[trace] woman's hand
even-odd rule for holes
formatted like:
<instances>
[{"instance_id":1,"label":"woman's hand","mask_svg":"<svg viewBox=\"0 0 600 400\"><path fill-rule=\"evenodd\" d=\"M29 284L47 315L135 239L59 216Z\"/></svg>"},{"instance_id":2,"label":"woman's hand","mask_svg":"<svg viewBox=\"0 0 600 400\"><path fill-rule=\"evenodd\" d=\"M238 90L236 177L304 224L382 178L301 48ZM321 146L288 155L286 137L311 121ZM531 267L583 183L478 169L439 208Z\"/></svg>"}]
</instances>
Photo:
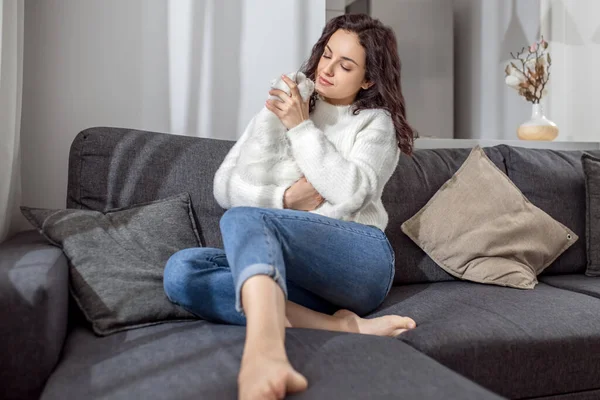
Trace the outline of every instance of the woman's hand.
<instances>
[{"instance_id":1,"label":"woman's hand","mask_svg":"<svg viewBox=\"0 0 600 400\"><path fill-rule=\"evenodd\" d=\"M297 181L285 191L283 204L284 208L305 211L311 211L315 209L323 203L324 199L306 179L304 176Z\"/></svg>"},{"instance_id":2,"label":"woman's hand","mask_svg":"<svg viewBox=\"0 0 600 400\"><path fill-rule=\"evenodd\" d=\"M293 128L309 118L309 101L303 101L298 89L297 84L284 74L282 77L285 83L290 87L291 95L279 89L271 89L268 94L278 96L282 101L268 99L265 106L277 116L288 130Z\"/></svg>"}]
</instances>

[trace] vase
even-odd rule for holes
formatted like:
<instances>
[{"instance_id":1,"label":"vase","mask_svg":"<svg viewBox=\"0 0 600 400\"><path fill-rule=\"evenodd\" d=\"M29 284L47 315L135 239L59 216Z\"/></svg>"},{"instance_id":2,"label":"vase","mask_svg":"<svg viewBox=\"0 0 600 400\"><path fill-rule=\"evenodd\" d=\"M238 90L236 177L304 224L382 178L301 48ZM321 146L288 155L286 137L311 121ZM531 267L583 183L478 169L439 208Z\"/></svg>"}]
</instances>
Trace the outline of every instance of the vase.
<instances>
[{"instance_id":1,"label":"vase","mask_svg":"<svg viewBox=\"0 0 600 400\"><path fill-rule=\"evenodd\" d=\"M558 136L559 130L556 124L545 117L542 105L540 104L532 104L532 112L530 120L527 121L519 126L517 133L520 140L533 140L552 141Z\"/></svg>"}]
</instances>

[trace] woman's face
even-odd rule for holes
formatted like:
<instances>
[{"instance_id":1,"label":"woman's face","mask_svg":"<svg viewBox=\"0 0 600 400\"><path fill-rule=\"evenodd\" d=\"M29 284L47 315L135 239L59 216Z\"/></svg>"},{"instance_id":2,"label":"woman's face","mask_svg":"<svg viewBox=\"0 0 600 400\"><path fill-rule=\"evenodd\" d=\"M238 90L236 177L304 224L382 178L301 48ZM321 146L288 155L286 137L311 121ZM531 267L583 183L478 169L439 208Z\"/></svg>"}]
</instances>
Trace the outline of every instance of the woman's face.
<instances>
[{"instance_id":1,"label":"woman's face","mask_svg":"<svg viewBox=\"0 0 600 400\"><path fill-rule=\"evenodd\" d=\"M335 32L328 41L317 67L315 79L315 89L327 102L337 105L347 105L352 104L358 92L361 88L366 89L373 84L365 81L365 68L366 56L365 51L358 41L358 37L355 33L344 31L340 29Z\"/></svg>"}]
</instances>

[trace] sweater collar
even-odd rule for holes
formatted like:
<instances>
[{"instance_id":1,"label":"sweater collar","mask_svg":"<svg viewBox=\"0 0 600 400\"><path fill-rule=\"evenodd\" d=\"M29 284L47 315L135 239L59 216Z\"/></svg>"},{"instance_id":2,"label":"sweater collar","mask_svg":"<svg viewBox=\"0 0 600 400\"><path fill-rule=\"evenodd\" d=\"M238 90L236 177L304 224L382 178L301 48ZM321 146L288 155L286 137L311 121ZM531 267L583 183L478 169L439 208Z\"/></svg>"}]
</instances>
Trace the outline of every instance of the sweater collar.
<instances>
[{"instance_id":1,"label":"sweater collar","mask_svg":"<svg viewBox=\"0 0 600 400\"><path fill-rule=\"evenodd\" d=\"M343 118L346 118L352 114L352 104L348 105L335 105L328 102L319 94L317 94L317 99L315 105L315 112L325 119L332 121L338 121Z\"/></svg>"}]
</instances>

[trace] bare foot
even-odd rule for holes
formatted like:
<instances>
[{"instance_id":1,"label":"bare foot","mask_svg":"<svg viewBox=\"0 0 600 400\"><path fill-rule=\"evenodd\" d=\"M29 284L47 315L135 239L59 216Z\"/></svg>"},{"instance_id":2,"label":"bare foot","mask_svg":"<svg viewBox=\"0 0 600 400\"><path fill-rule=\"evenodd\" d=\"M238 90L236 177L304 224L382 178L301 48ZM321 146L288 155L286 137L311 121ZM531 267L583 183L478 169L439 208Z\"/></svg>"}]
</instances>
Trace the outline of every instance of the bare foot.
<instances>
[{"instance_id":1,"label":"bare foot","mask_svg":"<svg viewBox=\"0 0 600 400\"><path fill-rule=\"evenodd\" d=\"M269 399L267 400L284 399L287 393L293 393L303 391L307 388L307 382L306 378L293 369L285 354L276 354L276 352L272 352L273 354L264 353L250 354L244 354L241 365L240 373L238 377L239 400Z\"/></svg>"},{"instance_id":2,"label":"bare foot","mask_svg":"<svg viewBox=\"0 0 600 400\"><path fill-rule=\"evenodd\" d=\"M348 332L374 335L381 336L388 336L393 337L416 327L415 321L410 318L392 315L385 316L369 319L360 318L358 315L348 310L341 309L332 315L335 317L343 318L347 322Z\"/></svg>"}]
</instances>

